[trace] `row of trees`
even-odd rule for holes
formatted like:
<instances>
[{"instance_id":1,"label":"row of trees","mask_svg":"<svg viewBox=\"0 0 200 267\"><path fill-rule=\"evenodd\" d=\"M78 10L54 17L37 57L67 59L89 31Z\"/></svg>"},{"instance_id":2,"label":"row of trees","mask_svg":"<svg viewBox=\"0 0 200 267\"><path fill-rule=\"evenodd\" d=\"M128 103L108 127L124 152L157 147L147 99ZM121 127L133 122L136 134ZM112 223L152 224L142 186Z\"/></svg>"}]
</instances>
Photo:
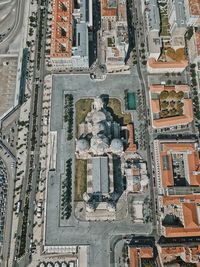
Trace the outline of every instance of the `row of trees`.
<instances>
[{"instance_id":1,"label":"row of trees","mask_svg":"<svg viewBox=\"0 0 200 267\"><path fill-rule=\"evenodd\" d=\"M61 219L69 219L70 215L71 217L72 208L71 204L72 198L72 160L71 158L66 161L66 178L63 182L62 180L62 186L61 203Z\"/></svg>"},{"instance_id":2,"label":"row of trees","mask_svg":"<svg viewBox=\"0 0 200 267\"><path fill-rule=\"evenodd\" d=\"M73 137L73 115L74 111L73 104L73 95L71 94L67 94L65 95L64 110L64 123L65 121L68 125L68 127L67 134L68 132L67 139L67 140L71 140Z\"/></svg>"},{"instance_id":3,"label":"row of trees","mask_svg":"<svg viewBox=\"0 0 200 267\"><path fill-rule=\"evenodd\" d=\"M20 240L20 245L18 253L18 255L17 255L19 258L25 254L26 245L27 229L28 217L29 201L28 196L26 199L25 207L24 205L23 215L22 228Z\"/></svg>"}]
</instances>

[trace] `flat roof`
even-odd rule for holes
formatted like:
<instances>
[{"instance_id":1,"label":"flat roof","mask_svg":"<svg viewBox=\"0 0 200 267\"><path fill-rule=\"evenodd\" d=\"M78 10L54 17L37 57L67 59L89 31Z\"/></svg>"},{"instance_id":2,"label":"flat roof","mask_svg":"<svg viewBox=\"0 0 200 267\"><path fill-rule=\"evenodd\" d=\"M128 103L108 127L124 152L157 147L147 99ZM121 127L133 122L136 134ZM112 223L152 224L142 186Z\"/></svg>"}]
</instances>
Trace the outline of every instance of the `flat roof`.
<instances>
[{"instance_id":1,"label":"flat roof","mask_svg":"<svg viewBox=\"0 0 200 267\"><path fill-rule=\"evenodd\" d=\"M148 4L149 16L149 24L150 30L160 30L160 16L157 0L149 0Z\"/></svg>"},{"instance_id":2,"label":"flat roof","mask_svg":"<svg viewBox=\"0 0 200 267\"><path fill-rule=\"evenodd\" d=\"M183 27L186 26L185 15L185 9L184 0L176 0L172 3L175 5L176 15L176 20L177 24L179 27Z\"/></svg>"},{"instance_id":3,"label":"flat roof","mask_svg":"<svg viewBox=\"0 0 200 267\"><path fill-rule=\"evenodd\" d=\"M76 32L77 38L76 36L77 41L77 45L75 45L79 48L78 49L76 53L77 55L82 56L88 56L88 30L87 23L85 22L81 23L78 23L77 25Z\"/></svg>"},{"instance_id":4,"label":"flat roof","mask_svg":"<svg viewBox=\"0 0 200 267\"><path fill-rule=\"evenodd\" d=\"M93 192L109 193L109 185L108 181L109 177L108 168L108 157L93 157L92 160L92 169L93 187Z\"/></svg>"}]
</instances>

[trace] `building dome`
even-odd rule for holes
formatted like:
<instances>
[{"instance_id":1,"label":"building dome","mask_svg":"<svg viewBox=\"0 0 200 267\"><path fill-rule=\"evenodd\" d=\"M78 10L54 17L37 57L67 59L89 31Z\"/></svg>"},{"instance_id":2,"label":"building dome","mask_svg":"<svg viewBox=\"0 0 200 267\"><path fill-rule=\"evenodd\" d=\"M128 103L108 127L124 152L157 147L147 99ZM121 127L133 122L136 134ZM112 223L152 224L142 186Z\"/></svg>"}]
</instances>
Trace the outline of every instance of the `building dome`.
<instances>
[{"instance_id":1,"label":"building dome","mask_svg":"<svg viewBox=\"0 0 200 267\"><path fill-rule=\"evenodd\" d=\"M113 153L119 153L123 151L123 144L121 140L116 138L112 140L111 143L110 147Z\"/></svg>"},{"instance_id":2,"label":"building dome","mask_svg":"<svg viewBox=\"0 0 200 267\"><path fill-rule=\"evenodd\" d=\"M133 179L133 183L136 184L140 183L140 178L138 176L134 176Z\"/></svg>"},{"instance_id":3,"label":"building dome","mask_svg":"<svg viewBox=\"0 0 200 267\"><path fill-rule=\"evenodd\" d=\"M106 119L106 114L105 116L104 112L100 111L94 111L94 113L92 115L92 120L94 124L96 124L102 121L105 121Z\"/></svg>"},{"instance_id":4,"label":"building dome","mask_svg":"<svg viewBox=\"0 0 200 267\"><path fill-rule=\"evenodd\" d=\"M89 144L87 140L85 139L79 139L76 144L76 151L83 152L88 150L89 148Z\"/></svg>"},{"instance_id":5,"label":"building dome","mask_svg":"<svg viewBox=\"0 0 200 267\"><path fill-rule=\"evenodd\" d=\"M98 123L93 125L92 131L93 135L96 135L100 133L105 133L106 135L106 127L105 123L101 122Z\"/></svg>"},{"instance_id":6,"label":"building dome","mask_svg":"<svg viewBox=\"0 0 200 267\"><path fill-rule=\"evenodd\" d=\"M109 140L105 135L101 134L102 135L96 135L92 137L91 142L91 148L95 154L102 154L104 153L107 148L108 150L109 144Z\"/></svg>"}]
</instances>

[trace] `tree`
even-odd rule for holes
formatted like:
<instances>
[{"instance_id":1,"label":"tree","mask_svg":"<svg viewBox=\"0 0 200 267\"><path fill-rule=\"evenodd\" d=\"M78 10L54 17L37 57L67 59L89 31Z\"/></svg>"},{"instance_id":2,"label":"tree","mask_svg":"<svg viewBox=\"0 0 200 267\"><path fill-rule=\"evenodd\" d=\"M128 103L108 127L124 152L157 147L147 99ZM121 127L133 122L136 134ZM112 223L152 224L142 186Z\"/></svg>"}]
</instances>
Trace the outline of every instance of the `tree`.
<instances>
[{"instance_id":1,"label":"tree","mask_svg":"<svg viewBox=\"0 0 200 267\"><path fill-rule=\"evenodd\" d=\"M193 63L190 65L190 69L191 67L192 69L196 67L196 65L197 64Z\"/></svg>"},{"instance_id":2,"label":"tree","mask_svg":"<svg viewBox=\"0 0 200 267\"><path fill-rule=\"evenodd\" d=\"M197 86L197 82L196 79L193 78L191 81L192 82L192 86Z\"/></svg>"},{"instance_id":3,"label":"tree","mask_svg":"<svg viewBox=\"0 0 200 267\"><path fill-rule=\"evenodd\" d=\"M190 40L193 34L193 27L189 27L186 33L186 36L187 40Z\"/></svg>"},{"instance_id":4,"label":"tree","mask_svg":"<svg viewBox=\"0 0 200 267\"><path fill-rule=\"evenodd\" d=\"M167 85L169 85L173 82L171 80L167 80L166 84L167 82Z\"/></svg>"}]
</instances>

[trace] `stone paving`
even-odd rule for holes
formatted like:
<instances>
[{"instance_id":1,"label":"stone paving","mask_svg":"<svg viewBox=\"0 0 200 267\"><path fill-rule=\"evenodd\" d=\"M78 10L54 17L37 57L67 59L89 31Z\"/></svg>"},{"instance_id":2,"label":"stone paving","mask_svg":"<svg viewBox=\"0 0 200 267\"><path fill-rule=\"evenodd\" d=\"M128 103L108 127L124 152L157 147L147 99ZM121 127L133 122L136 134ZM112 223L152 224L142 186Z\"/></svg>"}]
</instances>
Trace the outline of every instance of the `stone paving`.
<instances>
[{"instance_id":1,"label":"stone paving","mask_svg":"<svg viewBox=\"0 0 200 267\"><path fill-rule=\"evenodd\" d=\"M128 217L120 221L106 222L86 222L77 220L72 213L70 220L67 220L65 224L61 223L59 219L59 203L60 181L60 176L64 171L66 156L69 157L66 142L62 139L63 119L63 108L62 106L64 93L72 93L74 97L74 102L83 97L94 97L103 94L118 98L123 102L125 97L124 91L128 89L128 90L136 92L140 87L140 83L135 68L131 76L125 74L119 75L108 75L104 81L91 80L89 75L85 74L80 75L53 75L53 85L51 103L51 116L50 131L57 131L58 140L57 148L56 171L50 171L46 187L46 209L44 213L45 214L44 245L72 245L81 244L83 245L90 244L89 262L90 266L100 267L107 266L109 253L109 239L111 235L130 234L150 234L153 225L137 223L133 224L132 219ZM74 143L72 145L74 148Z\"/></svg>"}]
</instances>

